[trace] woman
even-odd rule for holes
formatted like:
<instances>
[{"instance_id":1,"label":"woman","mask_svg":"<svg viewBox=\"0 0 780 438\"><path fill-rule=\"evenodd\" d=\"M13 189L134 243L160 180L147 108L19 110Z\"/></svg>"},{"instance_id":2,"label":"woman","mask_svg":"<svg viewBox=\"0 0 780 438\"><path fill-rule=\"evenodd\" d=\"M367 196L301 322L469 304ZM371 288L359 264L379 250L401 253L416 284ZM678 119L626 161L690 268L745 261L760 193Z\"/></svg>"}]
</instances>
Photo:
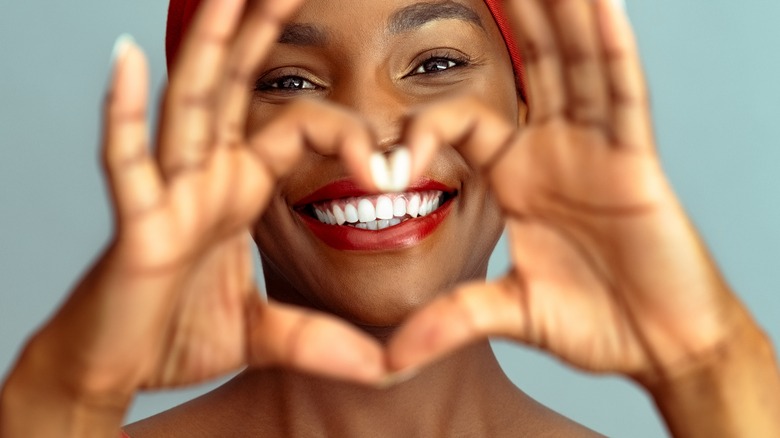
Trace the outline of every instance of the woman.
<instances>
[{"instance_id":1,"label":"woman","mask_svg":"<svg viewBox=\"0 0 780 438\"><path fill-rule=\"evenodd\" d=\"M2 436L112 435L136 390L190 384L249 365L250 369L216 391L165 414L127 428L130 436L202 435L207 436L417 436L590 435L594 434L533 402L504 378L484 338L494 334L543 348L575 366L596 372L619 372L634 379L651 393L674 434L776 436L780 381L769 342L719 276L666 183L655 156L641 73L625 16L607 1L512 2L507 6L525 56L526 78L519 85L502 34L482 0L451 2L307 2L281 1L252 4L244 14L244 1L205 0L173 67L154 159L146 151L146 75L140 50L131 43L120 44L106 116L105 157L117 215L117 238L54 319L32 339L3 389ZM506 220L511 235L513 270L499 282L483 285L487 258ZM261 249L271 304L263 304L254 290L245 235L249 229Z\"/></svg>"}]
</instances>

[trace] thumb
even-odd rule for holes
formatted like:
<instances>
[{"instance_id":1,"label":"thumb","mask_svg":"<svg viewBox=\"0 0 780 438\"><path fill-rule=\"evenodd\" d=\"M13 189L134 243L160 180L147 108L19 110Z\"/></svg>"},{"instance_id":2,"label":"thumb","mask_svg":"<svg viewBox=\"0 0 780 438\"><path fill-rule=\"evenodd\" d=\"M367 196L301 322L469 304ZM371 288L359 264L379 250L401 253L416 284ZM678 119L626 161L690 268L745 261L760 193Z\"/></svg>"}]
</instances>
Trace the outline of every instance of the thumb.
<instances>
[{"instance_id":1,"label":"thumb","mask_svg":"<svg viewBox=\"0 0 780 438\"><path fill-rule=\"evenodd\" d=\"M522 334L528 331L525 326L527 322L527 306L524 302L525 290L521 282L515 280L517 275L510 275L494 283L471 283L464 285L437 299L411 317L398 331L390 341L387 348L389 371L407 370L422 367L468 344L492 336L518 338L522 339Z\"/></svg>"},{"instance_id":2,"label":"thumb","mask_svg":"<svg viewBox=\"0 0 780 438\"><path fill-rule=\"evenodd\" d=\"M263 303L258 296L254 301L251 308L247 358L249 366L258 368L281 367L337 379L372 385L378 384L385 376L385 359L382 347L376 340L340 319L303 308L275 303Z\"/></svg>"}]
</instances>

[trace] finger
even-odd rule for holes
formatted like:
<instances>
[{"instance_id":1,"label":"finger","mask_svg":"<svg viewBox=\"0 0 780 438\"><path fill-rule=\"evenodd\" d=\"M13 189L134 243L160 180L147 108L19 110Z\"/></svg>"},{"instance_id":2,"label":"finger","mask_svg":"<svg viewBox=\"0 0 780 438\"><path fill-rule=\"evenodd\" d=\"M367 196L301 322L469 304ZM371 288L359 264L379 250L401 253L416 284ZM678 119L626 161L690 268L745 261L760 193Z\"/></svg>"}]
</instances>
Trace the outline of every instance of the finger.
<instances>
[{"instance_id":1,"label":"finger","mask_svg":"<svg viewBox=\"0 0 780 438\"><path fill-rule=\"evenodd\" d=\"M264 367L279 366L333 378L369 384L378 384L385 374L384 355L382 348L377 341L341 320L337 318L287 305L275 304L264 304L257 301L251 324L248 360L251 367Z\"/></svg>"},{"instance_id":2,"label":"finger","mask_svg":"<svg viewBox=\"0 0 780 438\"><path fill-rule=\"evenodd\" d=\"M518 304L521 298L522 292L519 288L506 280L493 283L474 283L465 285L446 295L441 297L411 317L397 332L387 346L387 361L388 371L415 369L428 364L468 344L492 336L517 338L526 321L522 309Z\"/></svg>"},{"instance_id":3,"label":"finger","mask_svg":"<svg viewBox=\"0 0 780 438\"><path fill-rule=\"evenodd\" d=\"M303 0L260 1L251 7L239 30L222 80L220 96L217 106L217 127L220 143L229 143L243 137L244 128L251 95L251 83L257 68L261 65L276 42L285 20L299 7Z\"/></svg>"},{"instance_id":4,"label":"finger","mask_svg":"<svg viewBox=\"0 0 780 438\"><path fill-rule=\"evenodd\" d=\"M603 55L596 11L591 0L546 0L545 5L553 24L560 50L567 90L567 100L565 106L565 114L573 122L601 129L607 128L608 116L608 95L604 67L602 63Z\"/></svg>"},{"instance_id":5,"label":"finger","mask_svg":"<svg viewBox=\"0 0 780 438\"><path fill-rule=\"evenodd\" d=\"M411 116L406 125L404 136L412 154L412 174L414 179L422 174L441 145L453 145L473 168L487 172L505 152L505 148L509 145L516 128L507 119L488 107L478 98L468 96L446 100L421 109Z\"/></svg>"},{"instance_id":6,"label":"finger","mask_svg":"<svg viewBox=\"0 0 780 438\"><path fill-rule=\"evenodd\" d=\"M245 0L205 0L197 13L190 31L184 41L177 61L173 69L169 87L166 95L159 139L158 157L165 176L168 177L182 170L202 165L213 145L213 115L216 105L217 91L236 26L240 19Z\"/></svg>"},{"instance_id":7,"label":"finger","mask_svg":"<svg viewBox=\"0 0 780 438\"><path fill-rule=\"evenodd\" d=\"M308 148L323 156L338 156L347 170L356 180L362 186L376 190L369 165L373 148L374 138L367 124L361 119L346 110L324 102L312 100L300 99L288 105L279 116L250 140L250 146L262 164L274 179L282 178L294 169L304 151Z\"/></svg>"},{"instance_id":8,"label":"finger","mask_svg":"<svg viewBox=\"0 0 780 438\"><path fill-rule=\"evenodd\" d=\"M563 65L555 35L549 18L539 0L516 0L509 2L508 9L511 16L512 27L523 55L523 60L527 77L526 85L529 102L529 122L545 121L562 115L567 98Z\"/></svg>"},{"instance_id":9,"label":"finger","mask_svg":"<svg viewBox=\"0 0 780 438\"><path fill-rule=\"evenodd\" d=\"M614 0L599 0L597 8L606 61L613 125L614 140L617 146L629 149L649 149L654 144L649 102L646 83L638 53L635 37L624 9L616 4Z\"/></svg>"},{"instance_id":10,"label":"finger","mask_svg":"<svg viewBox=\"0 0 780 438\"><path fill-rule=\"evenodd\" d=\"M147 108L149 81L148 65L143 53L130 37L122 36L115 45L115 63L111 87L106 103L104 121L103 162L107 175L118 220L146 211L159 204L163 195L162 182L155 162L151 156L148 146Z\"/></svg>"}]
</instances>

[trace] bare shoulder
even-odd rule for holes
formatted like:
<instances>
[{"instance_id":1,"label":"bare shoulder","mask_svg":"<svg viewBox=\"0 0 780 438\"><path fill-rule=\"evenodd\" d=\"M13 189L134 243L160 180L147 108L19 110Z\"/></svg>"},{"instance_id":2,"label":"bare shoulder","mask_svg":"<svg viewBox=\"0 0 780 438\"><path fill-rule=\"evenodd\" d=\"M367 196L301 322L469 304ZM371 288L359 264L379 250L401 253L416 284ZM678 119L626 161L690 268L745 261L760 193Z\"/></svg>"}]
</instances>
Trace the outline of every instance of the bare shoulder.
<instances>
[{"instance_id":1,"label":"bare shoulder","mask_svg":"<svg viewBox=\"0 0 780 438\"><path fill-rule=\"evenodd\" d=\"M242 400L240 393L222 387L183 404L148 418L126 426L124 430L132 438L170 438L174 437L201 438L211 438L217 436L226 438L235 437L246 437L248 432L256 433L262 436L285 436L280 430L277 419L278 402L268 397L255 397L250 401Z\"/></svg>"},{"instance_id":2,"label":"bare shoulder","mask_svg":"<svg viewBox=\"0 0 780 438\"><path fill-rule=\"evenodd\" d=\"M488 436L495 437L532 437L536 438L551 437L596 438L605 436L553 410L530 397L518 388L504 403L505 408L502 417L506 421L498 421L493 428L489 431Z\"/></svg>"},{"instance_id":3,"label":"bare shoulder","mask_svg":"<svg viewBox=\"0 0 780 438\"><path fill-rule=\"evenodd\" d=\"M270 372L262 377L264 391L249 391L241 381L233 381L218 389L177 407L128 426L124 430L133 438L182 437L192 438L220 436L225 438L253 436L333 436L329 423L318 418L310 422L298 411L285 412L285 406L290 400L276 383L279 377ZM513 385L491 392L491 402L488 406L475 402L470 410L456 413L443 423L435 425L430 436L507 437L603 437L596 432L542 405ZM406 423L407 427L396 428L388 427L388 418L374 418L378 421L358 421L349 425L337 420L339 436L370 436L383 437L408 436L409 424L402 419L390 420L391 425ZM364 410L360 420L365 420L368 412ZM320 406L312 410L318 411L327 407ZM402 435L398 435L402 429L406 431ZM369 429L365 428L371 424L375 425Z\"/></svg>"}]
</instances>

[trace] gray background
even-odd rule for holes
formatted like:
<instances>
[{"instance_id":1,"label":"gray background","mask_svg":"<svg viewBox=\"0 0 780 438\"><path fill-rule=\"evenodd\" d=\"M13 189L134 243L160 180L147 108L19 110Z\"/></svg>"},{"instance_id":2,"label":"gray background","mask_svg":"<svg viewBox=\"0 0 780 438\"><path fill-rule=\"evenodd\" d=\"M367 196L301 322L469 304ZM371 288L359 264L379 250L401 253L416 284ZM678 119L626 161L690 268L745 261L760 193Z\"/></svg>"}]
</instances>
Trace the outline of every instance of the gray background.
<instances>
[{"instance_id":1,"label":"gray background","mask_svg":"<svg viewBox=\"0 0 780 438\"><path fill-rule=\"evenodd\" d=\"M110 235L109 213L97 162L100 105L108 70L109 51L117 34L131 32L148 53L158 88L164 76L163 36L167 1L159 0L1 1L0 9L0 279L0 372L5 373L26 337L48 316ZM630 13L638 33L651 86L660 149L669 176L731 282L775 340L780 340L780 265L778 261L780 216L778 126L780 111L779 1L763 0L744 2L720 0L629 0ZM665 433L649 400L638 388L620 378L589 376L577 373L538 353L499 343L497 349L508 373L518 385L540 401L609 436L650 437ZM190 397L198 390L138 397L129 419L140 419ZM497 273L507 262L500 247L492 268Z\"/></svg>"}]
</instances>

